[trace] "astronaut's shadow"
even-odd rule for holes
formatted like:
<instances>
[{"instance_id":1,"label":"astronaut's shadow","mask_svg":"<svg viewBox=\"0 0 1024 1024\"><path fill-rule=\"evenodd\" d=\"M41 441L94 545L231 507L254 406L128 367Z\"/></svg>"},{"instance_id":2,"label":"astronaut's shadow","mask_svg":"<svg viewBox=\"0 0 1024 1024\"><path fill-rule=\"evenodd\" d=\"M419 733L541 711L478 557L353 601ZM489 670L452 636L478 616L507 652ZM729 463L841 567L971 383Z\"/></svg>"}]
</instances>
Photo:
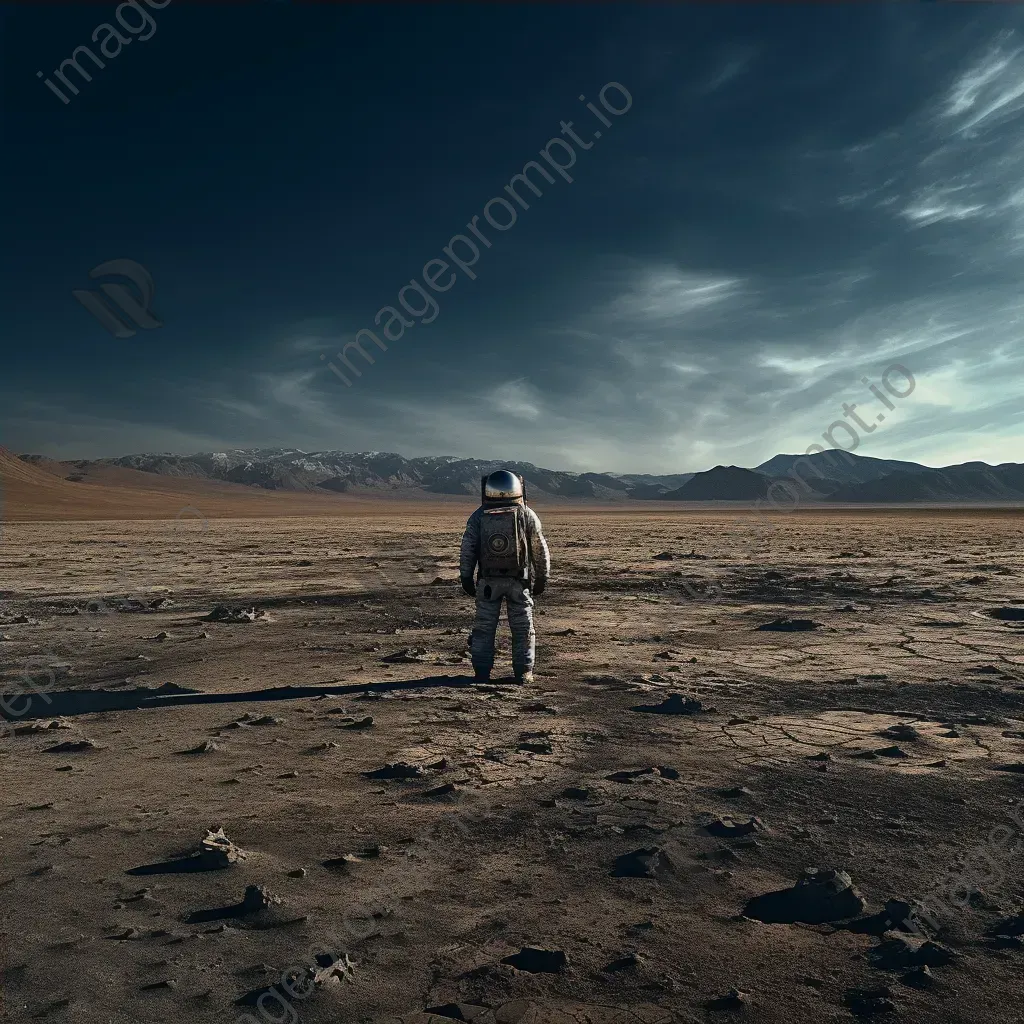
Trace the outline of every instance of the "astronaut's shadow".
<instances>
[{"instance_id":1,"label":"astronaut's shadow","mask_svg":"<svg viewBox=\"0 0 1024 1024\"><path fill-rule=\"evenodd\" d=\"M33 694L28 707L17 716L17 720L63 717L114 710L150 710L190 704L223 704L290 700L355 694L357 699L374 700L374 695L415 690L501 685L504 680L493 680L488 684L476 684L472 676L443 675L411 680L394 680L357 684L337 684L333 682L308 686L287 686L253 690L210 693L194 691L157 695L150 689L59 691ZM3 713L2 718L13 721L16 717Z\"/></svg>"}]
</instances>

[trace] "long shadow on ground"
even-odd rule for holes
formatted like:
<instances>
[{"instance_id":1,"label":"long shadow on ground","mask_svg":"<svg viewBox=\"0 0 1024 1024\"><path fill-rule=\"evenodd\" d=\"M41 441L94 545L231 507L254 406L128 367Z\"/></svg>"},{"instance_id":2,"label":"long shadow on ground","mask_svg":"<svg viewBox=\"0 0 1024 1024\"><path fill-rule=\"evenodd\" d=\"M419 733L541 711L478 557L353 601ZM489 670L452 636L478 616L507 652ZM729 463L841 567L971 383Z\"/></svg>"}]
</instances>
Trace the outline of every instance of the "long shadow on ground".
<instances>
[{"instance_id":1,"label":"long shadow on ground","mask_svg":"<svg viewBox=\"0 0 1024 1024\"><path fill-rule=\"evenodd\" d=\"M171 685L155 689L63 691L0 697L0 718L11 721L60 716L69 716L115 710L144 710L191 704L216 704L288 700L320 696L454 687L459 689L473 685L472 676L436 676L417 680L391 681L350 685L334 685L288 686L255 690L208 693L189 690ZM29 701L27 708L16 714L9 713L6 708L15 701Z\"/></svg>"}]
</instances>

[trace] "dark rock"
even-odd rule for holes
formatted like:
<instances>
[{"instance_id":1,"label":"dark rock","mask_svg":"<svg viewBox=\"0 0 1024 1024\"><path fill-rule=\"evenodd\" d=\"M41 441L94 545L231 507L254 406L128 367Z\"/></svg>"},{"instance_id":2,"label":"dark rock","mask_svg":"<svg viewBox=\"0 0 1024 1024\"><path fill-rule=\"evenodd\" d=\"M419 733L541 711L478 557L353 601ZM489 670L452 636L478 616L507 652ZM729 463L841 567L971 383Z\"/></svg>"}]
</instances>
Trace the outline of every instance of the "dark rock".
<instances>
[{"instance_id":1,"label":"dark rock","mask_svg":"<svg viewBox=\"0 0 1024 1024\"><path fill-rule=\"evenodd\" d=\"M650 847L636 850L617 857L610 875L617 877L654 878L662 873L671 864L664 850L659 847Z\"/></svg>"},{"instance_id":2,"label":"dark rock","mask_svg":"<svg viewBox=\"0 0 1024 1024\"><path fill-rule=\"evenodd\" d=\"M760 819L753 817L745 822L735 821L731 818L718 818L703 826L708 833L719 838L739 838L757 832L763 831L764 827Z\"/></svg>"},{"instance_id":3,"label":"dark rock","mask_svg":"<svg viewBox=\"0 0 1024 1024\"><path fill-rule=\"evenodd\" d=\"M518 970L533 973L559 973L567 967L567 958L565 952L558 950L548 950L532 947L523 947L519 953L511 955L502 959L501 963L510 965Z\"/></svg>"},{"instance_id":4,"label":"dark rock","mask_svg":"<svg viewBox=\"0 0 1024 1024\"><path fill-rule=\"evenodd\" d=\"M426 1013L459 1021L472 1022L490 1013L488 1008L477 1004L461 1003L450 1003L444 1005L427 1008Z\"/></svg>"},{"instance_id":5,"label":"dark rock","mask_svg":"<svg viewBox=\"0 0 1024 1024\"><path fill-rule=\"evenodd\" d=\"M589 790L585 788L575 787L566 787L559 795L567 799L578 800L588 800L591 794Z\"/></svg>"},{"instance_id":6,"label":"dark rock","mask_svg":"<svg viewBox=\"0 0 1024 1024\"><path fill-rule=\"evenodd\" d=\"M422 777L424 771L418 766L400 762L385 765L381 768L373 771L362 773L365 778L379 780L411 779Z\"/></svg>"},{"instance_id":7,"label":"dark rock","mask_svg":"<svg viewBox=\"0 0 1024 1024\"><path fill-rule=\"evenodd\" d=\"M640 956L634 952L632 952L614 960L602 968L602 972L615 973L620 971L640 967L643 962Z\"/></svg>"},{"instance_id":8,"label":"dark rock","mask_svg":"<svg viewBox=\"0 0 1024 1024\"><path fill-rule=\"evenodd\" d=\"M783 617L761 625L755 628L758 631L809 631L820 627L820 623L807 619L796 619Z\"/></svg>"},{"instance_id":9,"label":"dark rock","mask_svg":"<svg viewBox=\"0 0 1024 1024\"><path fill-rule=\"evenodd\" d=\"M690 715L702 713L710 713L711 709L707 707L698 699L677 694L672 694L660 703L652 705L636 705L631 710L635 712L671 715Z\"/></svg>"},{"instance_id":10,"label":"dark rock","mask_svg":"<svg viewBox=\"0 0 1024 1024\"><path fill-rule=\"evenodd\" d=\"M868 1017L895 1012L897 1008L892 999L892 990L885 986L872 989L849 989L844 996L844 1002L854 1016L861 1017Z\"/></svg>"},{"instance_id":11,"label":"dark rock","mask_svg":"<svg viewBox=\"0 0 1024 1024\"><path fill-rule=\"evenodd\" d=\"M739 989L733 988L726 995L711 1000L705 1003L705 1009L715 1011L738 1010L743 1009L747 1004L747 993Z\"/></svg>"},{"instance_id":12,"label":"dark rock","mask_svg":"<svg viewBox=\"0 0 1024 1024\"><path fill-rule=\"evenodd\" d=\"M816 924L839 921L854 917L863 912L865 902L854 886L850 876L844 871L809 868L804 870L801 878L792 888L765 894L751 899L743 911L744 916L770 923L805 923Z\"/></svg>"}]
</instances>

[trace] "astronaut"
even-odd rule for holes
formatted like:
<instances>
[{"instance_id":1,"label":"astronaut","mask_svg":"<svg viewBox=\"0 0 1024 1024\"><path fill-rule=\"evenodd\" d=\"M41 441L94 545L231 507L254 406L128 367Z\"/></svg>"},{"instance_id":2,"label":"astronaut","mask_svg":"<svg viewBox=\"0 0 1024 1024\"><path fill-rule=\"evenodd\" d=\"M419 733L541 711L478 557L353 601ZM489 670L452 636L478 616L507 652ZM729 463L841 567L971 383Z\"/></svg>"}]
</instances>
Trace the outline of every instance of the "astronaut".
<instances>
[{"instance_id":1,"label":"astronaut","mask_svg":"<svg viewBox=\"0 0 1024 1024\"><path fill-rule=\"evenodd\" d=\"M513 671L517 682L532 683L535 657L535 633L533 619L533 597L544 592L550 569L550 556L538 515L526 505L523 478L506 470L498 470L481 479L482 504L469 518L461 543L460 578L464 592L476 598L476 616L470 639L471 658L476 681L488 682L493 665L495 638L503 598L507 603L507 613L512 636ZM480 570L474 584L474 570Z\"/></svg>"}]
</instances>

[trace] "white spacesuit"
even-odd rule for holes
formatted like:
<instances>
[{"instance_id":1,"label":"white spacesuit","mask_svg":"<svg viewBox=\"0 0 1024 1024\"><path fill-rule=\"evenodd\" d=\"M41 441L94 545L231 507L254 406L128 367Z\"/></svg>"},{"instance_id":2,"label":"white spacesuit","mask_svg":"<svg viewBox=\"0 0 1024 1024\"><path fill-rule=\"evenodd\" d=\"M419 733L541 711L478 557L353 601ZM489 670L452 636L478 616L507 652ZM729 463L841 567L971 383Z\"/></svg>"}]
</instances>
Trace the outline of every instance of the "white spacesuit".
<instances>
[{"instance_id":1,"label":"white spacesuit","mask_svg":"<svg viewBox=\"0 0 1024 1024\"><path fill-rule=\"evenodd\" d=\"M518 682L532 682L535 653L535 633L533 619L533 596L543 592L550 572L550 556L538 516L526 505L522 477L501 469L482 479L482 505L469 518L461 544L460 579L466 593L476 598L476 617L470 639L471 658L477 681L488 681L493 666L495 638L503 598L507 603L507 613L512 636L512 658L514 675ZM474 572L479 565L479 574L474 584Z\"/></svg>"}]
</instances>

